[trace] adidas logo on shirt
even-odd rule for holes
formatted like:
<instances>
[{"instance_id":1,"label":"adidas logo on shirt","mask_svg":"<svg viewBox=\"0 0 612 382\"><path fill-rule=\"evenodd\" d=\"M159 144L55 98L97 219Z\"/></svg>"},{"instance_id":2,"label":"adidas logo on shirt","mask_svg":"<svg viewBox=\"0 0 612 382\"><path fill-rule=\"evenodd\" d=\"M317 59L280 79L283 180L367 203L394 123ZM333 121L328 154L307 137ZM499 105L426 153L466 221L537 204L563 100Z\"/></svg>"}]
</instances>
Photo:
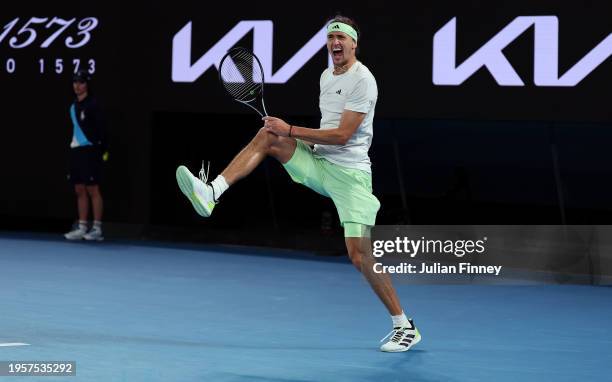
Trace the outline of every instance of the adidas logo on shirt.
<instances>
[{"instance_id":1,"label":"adidas logo on shirt","mask_svg":"<svg viewBox=\"0 0 612 382\"><path fill-rule=\"evenodd\" d=\"M336 91L336 94L341 95L341 91L343 90L340 89Z\"/></svg>"}]
</instances>

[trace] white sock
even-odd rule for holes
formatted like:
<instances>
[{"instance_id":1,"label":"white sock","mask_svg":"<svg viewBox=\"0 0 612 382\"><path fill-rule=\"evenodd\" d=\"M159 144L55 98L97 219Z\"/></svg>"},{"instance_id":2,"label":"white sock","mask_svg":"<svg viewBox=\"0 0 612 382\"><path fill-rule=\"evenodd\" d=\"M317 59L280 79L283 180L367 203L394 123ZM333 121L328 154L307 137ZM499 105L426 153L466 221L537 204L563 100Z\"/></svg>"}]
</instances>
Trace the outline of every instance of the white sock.
<instances>
[{"instance_id":1,"label":"white sock","mask_svg":"<svg viewBox=\"0 0 612 382\"><path fill-rule=\"evenodd\" d=\"M214 197L218 200L222 193L226 191L229 187L225 179L222 175L218 175L211 183L212 188L213 186L214 193Z\"/></svg>"},{"instance_id":2,"label":"white sock","mask_svg":"<svg viewBox=\"0 0 612 382\"><path fill-rule=\"evenodd\" d=\"M391 316L393 323L393 327L407 326L408 324L409 323L407 318L403 311L402 312L400 315L392 316Z\"/></svg>"},{"instance_id":3,"label":"white sock","mask_svg":"<svg viewBox=\"0 0 612 382\"><path fill-rule=\"evenodd\" d=\"M81 220L79 220L78 224L78 228L83 231L86 231L87 229L87 221Z\"/></svg>"},{"instance_id":4,"label":"white sock","mask_svg":"<svg viewBox=\"0 0 612 382\"><path fill-rule=\"evenodd\" d=\"M102 223L101 221L94 220L93 224L93 228L100 229L101 229Z\"/></svg>"}]
</instances>

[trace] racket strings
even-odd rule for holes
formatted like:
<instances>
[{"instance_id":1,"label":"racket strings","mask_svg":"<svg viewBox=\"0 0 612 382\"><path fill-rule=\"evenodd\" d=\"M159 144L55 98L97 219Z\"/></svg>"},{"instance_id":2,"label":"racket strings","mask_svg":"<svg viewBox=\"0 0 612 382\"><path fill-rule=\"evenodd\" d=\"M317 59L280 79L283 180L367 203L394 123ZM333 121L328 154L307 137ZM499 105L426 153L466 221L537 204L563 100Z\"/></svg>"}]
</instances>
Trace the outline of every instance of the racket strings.
<instances>
[{"instance_id":1,"label":"racket strings","mask_svg":"<svg viewBox=\"0 0 612 382\"><path fill-rule=\"evenodd\" d=\"M254 92L251 92L261 87L261 85L256 83L250 83L246 82L225 82L224 84L227 90L233 97L237 99L242 100L248 95L254 96Z\"/></svg>"},{"instance_id":2,"label":"racket strings","mask_svg":"<svg viewBox=\"0 0 612 382\"><path fill-rule=\"evenodd\" d=\"M250 64L243 61L235 62L236 66L236 70L231 69L233 73L232 74L232 78L236 78L241 77L243 80L243 82L235 82L230 85L235 93L237 97L241 98L247 94L252 90L260 86L261 85L254 81L253 76L252 63Z\"/></svg>"},{"instance_id":3,"label":"racket strings","mask_svg":"<svg viewBox=\"0 0 612 382\"><path fill-rule=\"evenodd\" d=\"M247 101L253 100L263 87L263 73L255 69L257 64L254 57L249 51L239 50L227 57L231 60L222 62L221 71L223 83L226 89L236 100Z\"/></svg>"},{"instance_id":4,"label":"racket strings","mask_svg":"<svg viewBox=\"0 0 612 382\"><path fill-rule=\"evenodd\" d=\"M255 92L253 91L260 87L258 84L255 84L248 88L241 89L240 92L236 98L243 100L247 95L250 95L252 99L253 96L254 98Z\"/></svg>"}]
</instances>

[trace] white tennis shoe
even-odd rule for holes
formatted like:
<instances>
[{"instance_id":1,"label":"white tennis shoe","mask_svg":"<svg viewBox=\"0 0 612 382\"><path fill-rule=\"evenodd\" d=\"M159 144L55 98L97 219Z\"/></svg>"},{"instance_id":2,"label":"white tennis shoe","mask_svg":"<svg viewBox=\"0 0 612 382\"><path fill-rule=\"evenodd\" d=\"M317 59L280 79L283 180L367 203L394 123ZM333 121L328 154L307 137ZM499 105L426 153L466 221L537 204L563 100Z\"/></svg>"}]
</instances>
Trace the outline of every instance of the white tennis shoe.
<instances>
[{"instance_id":1,"label":"white tennis shoe","mask_svg":"<svg viewBox=\"0 0 612 382\"><path fill-rule=\"evenodd\" d=\"M209 217L216 204L214 193L212 186L206 182L208 176L201 171L200 174L203 179L199 179L192 174L186 166L179 166L176 171L176 177L178 185L182 192L189 200L198 214L204 217Z\"/></svg>"},{"instance_id":2,"label":"white tennis shoe","mask_svg":"<svg viewBox=\"0 0 612 382\"><path fill-rule=\"evenodd\" d=\"M83 234L83 239L87 240L88 241L103 241L104 239L103 233L101 228L99 227L95 227L95 226L90 229L91 230L84 235Z\"/></svg>"},{"instance_id":3,"label":"white tennis shoe","mask_svg":"<svg viewBox=\"0 0 612 382\"><path fill-rule=\"evenodd\" d=\"M86 228L83 228L78 226L76 229L72 230L69 232L64 234L65 239L70 240L82 240L87 233L87 232Z\"/></svg>"},{"instance_id":4,"label":"white tennis shoe","mask_svg":"<svg viewBox=\"0 0 612 382\"><path fill-rule=\"evenodd\" d=\"M408 325L398 327L394 327L390 333L381 340L381 342L390 337L392 338L381 346L380 350L384 352L401 352L408 351L413 346L421 341L421 336L418 330L415 326L412 319L408 319Z\"/></svg>"}]
</instances>

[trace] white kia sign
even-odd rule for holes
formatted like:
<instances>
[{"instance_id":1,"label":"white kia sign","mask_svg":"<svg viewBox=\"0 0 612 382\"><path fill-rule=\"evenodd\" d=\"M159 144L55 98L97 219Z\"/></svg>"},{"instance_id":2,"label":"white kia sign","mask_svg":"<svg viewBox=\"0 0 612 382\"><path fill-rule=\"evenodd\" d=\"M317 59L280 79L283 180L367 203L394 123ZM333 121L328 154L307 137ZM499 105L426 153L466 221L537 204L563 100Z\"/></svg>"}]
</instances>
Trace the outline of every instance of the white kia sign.
<instances>
[{"instance_id":1,"label":"white kia sign","mask_svg":"<svg viewBox=\"0 0 612 382\"><path fill-rule=\"evenodd\" d=\"M567 71L560 76L558 72L559 62L559 22L557 16L521 16L516 18L493 37L463 62L457 66L456 59L457 31L456 24L456 17L452 19L436 32L433 39L433 84L440 86L457 86L462 84L481 68L485 67L500 86L524 86L525 84L503 52L505 48L531 27L534 26L534 76L533 81L536 86L558 87L562 86L569 87L575 86L612 55L612 33L605 38L587 53Z\"/></svg>"},{"instance_id":2,"label":"white kia sign","mask_svg":"<svg viewBox=\"0 0 612 382\"><path fill-rule=\"evenodd\" d=\"M274 37L273 30L273 22L269 20L255 20L251 21L240 21L205 53L192 64L192 21L188 22L181 30L174 35L172 43L172 82L194 82L213 66L218 69L221 60L225 54L249 33L253 32L253 52L260 59L264 72L264 82L279 84L285 83L309 61L316 54L326 46L327 35L325 26L318 30L310 40L305 43L282 67L273 73L272 70ZM331 59L328 58L329 65L332 66Z\"/></svg>"}]
</instances>

